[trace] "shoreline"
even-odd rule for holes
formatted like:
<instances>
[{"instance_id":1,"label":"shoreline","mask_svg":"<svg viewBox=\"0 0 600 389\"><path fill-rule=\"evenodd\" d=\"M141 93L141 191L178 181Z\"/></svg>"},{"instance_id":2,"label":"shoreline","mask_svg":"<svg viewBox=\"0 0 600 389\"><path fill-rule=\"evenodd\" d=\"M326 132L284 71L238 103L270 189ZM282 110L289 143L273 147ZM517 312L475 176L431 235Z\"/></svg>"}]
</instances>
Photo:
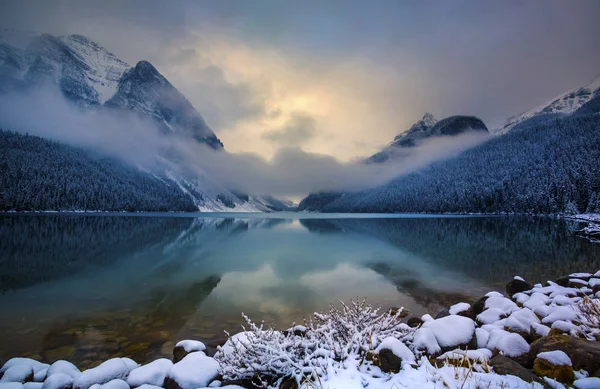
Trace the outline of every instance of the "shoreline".
<instances>
[{"instance_id":1,"label":"shoreline","mask_svg":"<svg viewBox=\"0 0 600 389\"><path fill-rule=\"evenodd\" d=\"M371 389L389 389L393 384L419 388L442 383L449 387L462 387L465 383L497 385L506 388L533 387L566 387L572 384L600 384L600 271L593 273L575 273L544 284L531 285L517 276L506 285L506 295L491 291L473 304L459 303L440 311L434 318L431 314L410 318L401 308L380 312L363 302L354 302L314 316L303 324L284 331L271 330L256 325L246 317L246 332L237 333L215 350L198 341L188 340L178 342L173 350L173 361L159 359L142 366L128 358L113 358L82 372L68 361L55 361L50 365L25 358L11 358L0 370L0 389L125 389L139 387L143 389L193 389L219 386L231 388L280 388L316 387L346 389L367 383ZM582 349L595 357L582 358L576 351ZM339 336L347 324L348 337Z\"/></svg>"}]
</instances>

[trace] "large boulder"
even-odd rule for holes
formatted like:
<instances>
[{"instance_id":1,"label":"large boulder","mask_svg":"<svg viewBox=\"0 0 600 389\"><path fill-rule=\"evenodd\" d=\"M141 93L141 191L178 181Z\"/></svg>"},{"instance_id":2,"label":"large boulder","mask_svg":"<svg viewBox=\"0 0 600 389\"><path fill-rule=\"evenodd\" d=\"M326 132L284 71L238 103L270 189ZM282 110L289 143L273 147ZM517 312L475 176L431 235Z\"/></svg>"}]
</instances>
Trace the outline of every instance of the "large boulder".
<instances>
[{"instance_id":1,"label":"large boulder","mask_svg":"<svg viewBox=\"0 0 600 389\"><path fill-rule=\"evenodd\" d=\"M553 335L551 336L543 337L533 342L530 346L530 352L525 355L520 357L519 362L528 367L532 367L537 355L543 352L559 350L564 352L570 358L574 370L585 370L589 372L594 372L600 369L600 343L596 342L564 335Z\"/></svg>"},{"instance_id":2,"label":"large boulder","mask_svg":"<svg viewBox=\"0 0 600 389\"><path fill-rule=\"evenodd\" d=\"M535 359L533 369L535 373L541 377L548 377L563 383L571 383L574 379L574 372L570 358L562 351L556 350L555 351L543 352L537 355L537 358Z\"/></svg>"}]
</instances>

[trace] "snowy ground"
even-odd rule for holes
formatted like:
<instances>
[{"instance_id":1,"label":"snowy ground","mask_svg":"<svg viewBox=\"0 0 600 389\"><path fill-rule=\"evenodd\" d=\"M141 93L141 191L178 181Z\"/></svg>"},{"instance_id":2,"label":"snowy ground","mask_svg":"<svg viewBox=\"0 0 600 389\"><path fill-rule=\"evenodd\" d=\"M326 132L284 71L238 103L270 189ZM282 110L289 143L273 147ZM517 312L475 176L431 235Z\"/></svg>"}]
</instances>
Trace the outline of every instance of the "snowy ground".
<instances>
[{"instance_id":1,"label":"snowy ground","mask_svg":"<svg viewBox=\"0 0 600 389\"><path fill-rule=\"evenodd\" d=\"M600 271L593 273L577 273L546 284L528 285L518 276L511 282L520 289L509 298L493 290L472 306L467 303L455 304L436 319L425 314L416 328L410 327L400 320L400 312L382 312L361 301L333 308L327 312L316 314L302 326L296 326L284 331L266 329L247 318L247 330L233 336L213 356L201 342L190 340L179 342L175 348L175 363L166 359L159 359L143 366L128 358L115 358L82 372L68 361L56 361L51 365L24 358L12 358L0 370L0 389L156 389L162 387L169 389L194 389L210 387L239 388L250 387L250 382L262 382L262 387L277 388L288 380L296 380L302 388L352 389L451 388L600 388L600 378L589 376L600 372L576 370L576 364L567 353L557 350L535 354L534 372L537 365L552 367L549 374L562 369L570 374L569 381L561 383L548 377L538 378L529 372L537 382L527 382L513 375L499 375L494 370L494 359L501 355L515 359L530 354L530 345L534 340L555 334L565 334L591 343L600 338Z\"/></svg>"}]
</instances>

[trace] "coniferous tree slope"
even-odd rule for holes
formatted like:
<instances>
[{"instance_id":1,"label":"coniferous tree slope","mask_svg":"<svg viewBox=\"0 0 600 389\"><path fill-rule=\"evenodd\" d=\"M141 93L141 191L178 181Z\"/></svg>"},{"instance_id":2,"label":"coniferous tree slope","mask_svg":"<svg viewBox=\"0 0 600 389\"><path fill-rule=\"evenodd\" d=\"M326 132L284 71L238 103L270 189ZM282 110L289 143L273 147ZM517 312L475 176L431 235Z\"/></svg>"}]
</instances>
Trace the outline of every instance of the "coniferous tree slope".
<instances>
[{"instance_id":1,"label":"coniferous tree slope","mask_svg":"<svg viewBox=\"0 0 600 389\"><path fill-rule=\"evenodd\" d=\"M100 155L94 152L61 144L35 136L21 134L0 129L0 211L66 211L89 210L116 211L197 211L198 209L191 197L183 192L176 184L165 177L159 177L137 169L112 158Z\"/></svg>"},{"instance_id":2,"label":"coniferous tree slope","mask_svg":"<svg viewBox=\"0 0 600 389\"><path fill-rule=\"evenodd\" d=\"M324 206L321 210L325 212L379 212L390 213L399 212L450 213L522 213L545 214L593 212L600 212L600 114L577 114L566 117L542 116L521 123L506 135L495 138L452 159L436 163L418 172L403 176L376 188L345 195Z\"/></svg>"}]
</instances>

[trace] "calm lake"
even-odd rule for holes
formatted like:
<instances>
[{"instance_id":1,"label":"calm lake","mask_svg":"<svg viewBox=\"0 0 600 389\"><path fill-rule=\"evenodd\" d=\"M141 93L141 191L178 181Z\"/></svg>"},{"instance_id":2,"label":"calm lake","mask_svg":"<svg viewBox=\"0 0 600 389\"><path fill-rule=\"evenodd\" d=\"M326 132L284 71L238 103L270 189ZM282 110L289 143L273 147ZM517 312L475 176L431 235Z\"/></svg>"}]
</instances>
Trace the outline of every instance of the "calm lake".
<instances>
[{"instance_id":1,"label":"calm lake","mask_svg":"<svg viewBox=\"0 0 600 389\"><path fill-rule=\"evenodd\" d=\"M161 356L170 357L175 342L189 337L211 343L224 339L223 329L234 333L241 329L241 313L279 328L286 328L315 311L326 309L330 303L365 297L372 303L386 308L404 306L413 315L432 313L460 301L473 301L492 288L503 292L505 284L516 274L536 283L574 272L600 270L600 246L575 235L581 223L539 217L458 217L354 215L281 214L236 214L68 215L64 214L0 215L0 362L14 356L28 356L48 363L65 358L86 369L114 356L128 356L142 363Z\"/></svg>"}]
</instances>

